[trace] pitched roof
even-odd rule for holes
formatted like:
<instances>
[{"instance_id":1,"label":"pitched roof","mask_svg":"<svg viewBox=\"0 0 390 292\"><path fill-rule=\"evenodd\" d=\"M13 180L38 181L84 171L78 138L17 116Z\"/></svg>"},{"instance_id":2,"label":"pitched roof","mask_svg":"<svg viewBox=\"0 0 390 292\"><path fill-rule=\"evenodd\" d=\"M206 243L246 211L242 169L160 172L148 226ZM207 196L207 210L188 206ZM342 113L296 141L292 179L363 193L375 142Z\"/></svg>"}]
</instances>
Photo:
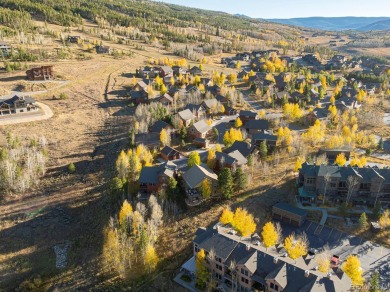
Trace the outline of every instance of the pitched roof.
<instances>
[{"instance_id":1,"label":"pitched roof","mask_svg":"<svg viewBox=\"0 0 390 292\"><path fill-rule=\"evenodd\" d=\"M196 112L201 111L203 110L204 112L204 109L201 103L200 105L194 104L187 104L185 108L186 109L192 110L191 111L191 112L198 111Z\"/></svg>"},{"instance_id":2,"label":"pitched roof","mask_svg":"<svg viewBox=\"0 0 390 292\"><path fill-rule=\"evenodd\" d=\"M225 149L224 153L229 153L233 152L237 150L245 157L247 158L251 153L253 149L253 147L248 143L244 141L235 141L229 148Z\"/></svg>"},{"instance_id":3,"label":"pitched roof","mask_svg":"<svg viewBox=\"0 0 390 292\"><path fill-rule=\"evenodd\" d=\"M287 284L287 266L285 262L284 264L278 267L267 275L265 279L266 280L274 280L284 289L286 288Z\"/></svg>"},{"instance_id":4,"label":"pitched roof","mask_svg":"<svg viewBox=\"0 0 390 292\"><path fill-rule=\"evenodd\" d=\"M166 163L164 163L159 165L153 166L143 166L140 173L139 181L140 183L151 184L157 184L159 180L159 176L161 175L165 175L169 177L173 177L174 173L173 167Z\"/></svg>"},{"instance_id":5,"label":"pitched roof","mask_svg":"<svg viewBox=\"0 0 390 292\"><path fill-rule=\"evenodd\" d=\"M277 137L278 138L276 135L272 135L265 133L263 133L259 132L261 133L256 133L252 135L252 144L253 144L257 141L265 141L263 140L272 141L277 141Z\"/></svg>"},{"instance_id":6,"label":"pitched roof","mask_svg":"<svg viewBox=\"0 0 390 292\"><path fill-rule=\"evenodd\" d=\"M217 106L218 102L216 98L211 98L213 99L208 99L204 100L202 104L204 104L208 109L212 109L212 108Z\"/></svg>"},{"instance_id":7,"label":"pitched roof","mask_svg":"<svg viewBox=\"0 0 390 292\"><path fill-rule=\"evenodd\" d=\"M161 150L161 154L163 154L167 156L175 155L180 154L179 152L171 147L167 146L166 146Z\"/></svg>"},{"instance_id":8,"label":"pitched roof","mask_svg":"<svg viewBox=\"0 0 390 292\"><path fill-rule=\"evenodd\" d=\"M169 124L164 121L160 120L156 121L151 127L150 125L150 132L160 133L163 130L161 129L165 129L165 128L170 126Z\"/></svg>"},{"instance_id":9,"label":"pitched roof","mask_svg":"<svg viewBox=\"0 0 390 292\"><path fill-rule=\"evenodd\" d=\"M221 235L217 233L212 233L210 237L210 235L206 238L200 243L202 248L206 251L211 252L209 251L214 250L217 256L225 260L226 260L233 251L238 244L237 242Z\"/></svg>"},{"instance_id":10,"label":"pitched roof","mask_svg":"<svg viewBox=\"0 0 390 292\"><path fill-rule=\"evenodd\" d=\"M252 117L257 117L257 113L252 111L243 110L239 112L239 116Z\"/></svg>"},{"instance_id":11,"label":"pitched roof","mask_svg":"<svg viewBox=\"0 0 390 292\"><path fill-rule=\"evenodd\" d=\"M296 214L300 216L306 216L307 214L307 212L305 210L294 207L287 203L281 202L276 204L275 203L274 207L291 213Z\"/></svg>"},{"instance_id":12,"label":"pitched roof","mask_svg":"<svg viewBox=\"0 0 390 292\"><path fill-rule=\"evenodd\" d=\"M268 120L262 119L258 120L249 120L249 121L245 123L245 128L249 130L268 130L269 128L269 124Z\"/></svg>"},{"instance_id":13,"label":"pitched roof","mask_svg":"<svg viewBox=\"0 0 390 292\"><path fill-rule=\"evenodd\" d=\"M207 132L211 130L212 128L207 124L205 120L200 120L202 121L199 121L193 124L193 126L199 133L203 133L202 134Z\"/></svg>"},{"instance_id":14,"label":"pitched roof","mask_svg":"<svg viewBox=\"0 0 390 292\"><path fill-rule=\"evenodd\" d=\"M178 115L184 120L190 120L194 118L194 116L192 112L188 109L186 109L177 113L179 114Z\"/></svg>"},{"instance_id":15,"label":"pitched roof","mask_svg":"<svg viewBox=\"0 0 390 292\"><path fill-rule=\"evenodd\" d=\"M199 187L203 180L207 178L215 181L218 180L218 176L208 168L198 165L194 165L181 176L189 188L194 188Z\"/></svg>"},{"instance_id":16,"label":"pitched roof","mask_svg":"<svg viewBox=\"0 0 390 292\"><path fill-rule=\"evenodd\" d=\"M248 160L237 150L230 152L228 155L233 158L237 161L237 165L240 165L238 166L244 165L248 163Z\"/></svg>"},{"instance_id":17,"label":"pitched roof","mask_svg":"<svg viewBox=\"0 0 390 292\"><path fill-rule=\"evenodd\" d=\"M216 157L215 157L217 161L222 161L223 159L224 163L225 164L232 165L234 164L236 160L228 154L221 152L217 152L215 153Z\"/></svg>"},{"instance_id":18,"label":"pitched roof","mask_svg":"<svg viewBox=\"0 0 390 292\"><path fill-rule=\"evenodd\" d=\"M20 97L16 95L8 99L2 100L0 100L0 107L3 104L11 105L11 106L15 104L18 101L24 100L26 104L31 104L35 103L35 99L31 97L27 96L24 96Z\"/></svg>"}]
</instances>

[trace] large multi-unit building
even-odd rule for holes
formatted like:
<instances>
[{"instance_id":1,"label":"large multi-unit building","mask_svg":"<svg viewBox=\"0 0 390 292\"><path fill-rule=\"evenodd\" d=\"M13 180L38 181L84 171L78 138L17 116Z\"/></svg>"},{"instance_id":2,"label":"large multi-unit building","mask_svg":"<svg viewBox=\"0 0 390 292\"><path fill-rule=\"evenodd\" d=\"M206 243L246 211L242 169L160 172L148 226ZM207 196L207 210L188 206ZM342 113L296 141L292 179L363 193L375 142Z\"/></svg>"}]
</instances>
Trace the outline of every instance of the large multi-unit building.
<instances>
[{"instance_id":1,"label":"large multi-unit building","mask_svg":"<svg viewBox=\"0 0 390 292\"><path fill-rule=\"evenodd\" d=\"M273 292L282 291L299 291L301 292L312 291L318 292L323 291L350 291L351 281L347 276L339 267L334 267L327 275L317 270L315 256L309 254L305 257L293 260L280 254L277 249L273 248L268 250L248 239L242 239L235 235L232 235L221 227L214 229L210 229L198 228L193 244L194 258L201 249L205 250L206 258L205 266L218 282L218 287L224 288L234 291L269 291Z\"/></svg>"},{"instance_id":2,"label":"large multi-unit building","mask_svg":"<svg viewBox=\"0 0 390 292\"><path fill-rule=\"evenodd\" d=\"M348 166L342 167L335 165L319 165L304 163L299 172L298 185L300 189L300 193L302 197L325 195L326 199L335 202L345 202L348 196L351 202L359 203L372 204L376 201L390 202L390 168L365 167L361 168Z\"/></svg>"}]
</instances>

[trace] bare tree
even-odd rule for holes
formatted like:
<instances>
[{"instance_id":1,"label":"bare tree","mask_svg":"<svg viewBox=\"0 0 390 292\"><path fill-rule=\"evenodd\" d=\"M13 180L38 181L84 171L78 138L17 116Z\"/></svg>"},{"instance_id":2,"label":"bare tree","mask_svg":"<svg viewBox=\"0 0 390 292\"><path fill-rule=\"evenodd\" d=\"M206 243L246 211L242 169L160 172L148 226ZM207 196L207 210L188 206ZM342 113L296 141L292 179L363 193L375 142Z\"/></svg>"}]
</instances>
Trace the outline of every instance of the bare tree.
<instances>
[{"instance_id":1,"label":"bare tree","mask_svg":"<svg viewBox=\"0 0 390 292\"><path fill-rule=\"evenodd\" d=\"M348 189L346 202L347 206L349 202L354 190L356 186L359 182L359 178L356 176L348 176L346 184L347 184L347 189Z\"/></svg>"},{"instance_id":2,"label":"bare tree","mask_svg":"<svg viewBox=\"0 0 390 292\"><path fill-rule=\"evenodd\" d=\"M323 205L325 204L325 200L327 188L328 184L330 180L330 174L328 173L326 173L323 179L324 179L324 188L323 201Z\"/></svg>"},{"instance_id":3,"label":"bare tree","mask_svg":"<svg viewBox=\"0 0 390 292\"><path fill-rule=\"evenodd\" d=\"M283 236L283 232L280 222L277 222L273 225L275 226L275 230L278 236L278 238L276 244L278 244L282 243L284 239Z\"/></svg>"}]
</instances>

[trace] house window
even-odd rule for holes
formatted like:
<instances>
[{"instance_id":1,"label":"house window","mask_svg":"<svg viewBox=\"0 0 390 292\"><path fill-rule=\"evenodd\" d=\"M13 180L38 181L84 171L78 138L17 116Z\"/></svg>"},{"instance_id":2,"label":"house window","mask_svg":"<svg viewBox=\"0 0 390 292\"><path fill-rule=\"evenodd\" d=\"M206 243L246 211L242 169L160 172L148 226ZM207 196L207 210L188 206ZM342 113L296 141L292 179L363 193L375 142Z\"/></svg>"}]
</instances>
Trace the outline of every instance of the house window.
<instances>
[{"instance_id":1,"label":"house window","mask_svg":"<svg viewBox=\"0 0 390 292\"><path fill-rule=\"evenodd\" d=\"M197 245L195 245L195 252L199 252L199 249Z\"/></svg>"},{"instance_id":2,"label":"house window","mask_svg":"<svg viewBox=\"0 0 390 292\"><path fill-rule=\"evenodd\" d=\"M340 182L339 185L340 188L346 188L347 187L346 182Z\"/></svg>"},{"instance_id":3,"label":"house window","mask_svg":"<svg viewBox=\"0 0 390 292\"><path fill-rule=\"evenodd\" d=\"M272 289L276 288L275 287L274 283L270 283L270 288Z\"/></svg>"},{"instance_id":4,"label":"house window","mask_svg":"<svg viewBox=\"0 0 390 292\"><path fill-rule=\"evenodd\" d=\"M336 188L336 183L332 182L330 184L330 188Z\"/></svg>"},{"instance_id":5,"label":"house window","mask_svg":"<svg viewBox=\"0 0 390 292\"><path fill-rule=\"evenodd\" d=\"M222 275L221 275L217 273L215 273L215 277L220 280L222 279Z\"/></svg>"},{"instance_id":6,"label":"house window","mask_svg":"<svg viewBox=\"0 0 390 292\"><path fill-rule=\"evenodd\" d=\"M242 268L241 269L241 274L246 275L244 276L248 276L248 271Z\"/></svg>"},{"instance_id":7,"label":"house window","mask_svg":"<svg viewBox=\"0 0 390 292\"><path fill-rule=\"evenodd\" d=\"M223 267L221 265L217 264L216 263L216 268L221 271L223 270Z\"/></svg>"},{"instance_id":8,"label":"house window","mask_svg":"<svg viewBox=\"0 0 390 292\"><path fill-rule=\"evenodd\" d=\"M309 184L314 184L315 182L315 178L306 178L306 183Z\"/></svg>"},{"instance_id":9,"label":"house window","mask_svg":"<svg viewBox=\"0 0 390 292\"><path fill-rule=\"evenodd\" d=\"M244 284L248 284L249 283L248 279L247 279L243 277L241 277L241 282L246 283Z\"/></svg>"}]
</instances>

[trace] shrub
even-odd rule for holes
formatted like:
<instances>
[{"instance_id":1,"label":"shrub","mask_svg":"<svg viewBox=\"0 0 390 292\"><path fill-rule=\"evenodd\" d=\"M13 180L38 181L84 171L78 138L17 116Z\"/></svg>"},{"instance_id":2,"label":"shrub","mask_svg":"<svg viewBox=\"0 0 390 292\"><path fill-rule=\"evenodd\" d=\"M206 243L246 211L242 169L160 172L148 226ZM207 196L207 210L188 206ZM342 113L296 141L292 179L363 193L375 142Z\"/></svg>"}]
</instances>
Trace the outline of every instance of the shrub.
<instances>
[{"instance_id":1,"label":"shrub","mask_svg":"<svg viewBox=\"0 0 390 292\"><path fill-rule=\"evenodd\" d=\"M68 170L70 174L71 174L75 173L76 169L75 165L72 163L70 163L68 167Z\"/></svg>"}]
</instances>

